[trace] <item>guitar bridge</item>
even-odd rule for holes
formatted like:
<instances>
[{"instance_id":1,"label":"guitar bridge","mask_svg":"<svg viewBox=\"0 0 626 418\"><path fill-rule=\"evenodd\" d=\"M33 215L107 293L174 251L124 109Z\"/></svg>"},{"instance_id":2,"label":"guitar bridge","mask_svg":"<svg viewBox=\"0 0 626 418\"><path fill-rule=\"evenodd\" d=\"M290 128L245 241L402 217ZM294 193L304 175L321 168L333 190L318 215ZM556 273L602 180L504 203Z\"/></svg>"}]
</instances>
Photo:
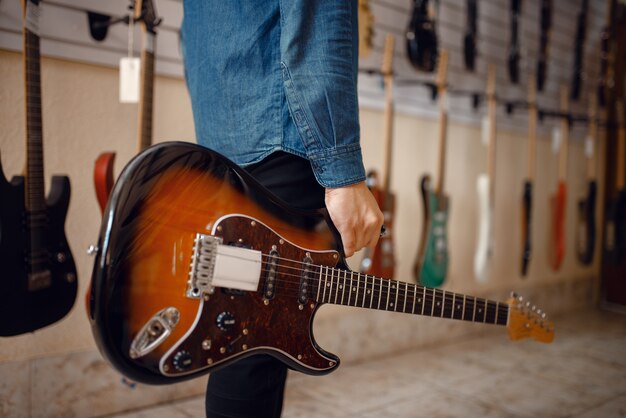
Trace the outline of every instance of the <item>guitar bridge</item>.
<instances>
[{"instance_id":1,"label":"guitar bridge","mask_svg":"<svg viewBox=\"0 0 626 418\"><path fill-rule=\"evenodd\" d=\"M213 294L215 287L219 287L244 291L256 291L260 279L262 263L262 255L260 251L222 244L222 238L198 233L195 240L188 283L187 282L186 297L198 300L204 293Z\"/></svg>"}]
</instances>

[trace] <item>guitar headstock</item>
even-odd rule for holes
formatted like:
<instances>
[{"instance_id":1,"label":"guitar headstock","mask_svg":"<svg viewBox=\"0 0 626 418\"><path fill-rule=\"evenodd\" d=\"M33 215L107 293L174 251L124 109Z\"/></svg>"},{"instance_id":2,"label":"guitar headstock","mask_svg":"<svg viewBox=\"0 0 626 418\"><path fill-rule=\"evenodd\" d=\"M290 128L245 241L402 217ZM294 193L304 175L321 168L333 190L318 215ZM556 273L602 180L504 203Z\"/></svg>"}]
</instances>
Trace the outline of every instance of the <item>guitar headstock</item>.
<instances>
[{"instance_id":1,"label":"guitar headstock","mask_svg":"<svg viewBox=\"0 0 626 418\"><path fill-rule=\"evenodd\" d=\"M507 327L511 340L518 340L526 338L532 338L538 342L551 343L554 338L554 325L552 321L547 320L546 314L539 309L529 301L524 301L522 297L512 293L510 300L506 301L509 305L509 319Z\"/></svg>"},{"instance_id":2,"label":"guitar headstock","mask_svg":"<svg viewBox=\"0 0 626 418\"><path fill-rule=\"evenodd\" d=\"M157 16L156 8L154 4L153 0L134 0L134 16L135 20L143 22L144 25L147 32L155 33L155 28L160 24L162 19Z\"/></svg>"},{"instance_id":3,"label":"guitar headstock","mask_svg":"<svg viewBox=\"0 0 626 418\"><path fill-rule=\"evenodd\" d=\"M371 53L373 49L374 27L374 17L369 4L369 0L359 0L358 13L359 46L359 56L366 59Z\"/></svg>"}]
</instances>

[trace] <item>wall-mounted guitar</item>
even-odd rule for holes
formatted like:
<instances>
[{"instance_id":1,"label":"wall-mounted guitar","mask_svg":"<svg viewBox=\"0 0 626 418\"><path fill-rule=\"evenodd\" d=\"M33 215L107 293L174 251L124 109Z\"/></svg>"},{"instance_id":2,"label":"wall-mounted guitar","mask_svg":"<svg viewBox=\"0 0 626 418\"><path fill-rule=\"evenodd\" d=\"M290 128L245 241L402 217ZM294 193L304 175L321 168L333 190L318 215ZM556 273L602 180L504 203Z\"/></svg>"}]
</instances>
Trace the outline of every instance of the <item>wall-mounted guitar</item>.
<instances>
[{"instance_id":1,"label":"wall-mounted guitar","mask_svg":"<svg viewBox=\"0 0 626 418\"><path fill-rule=\"evenodd\" d=\"M548 246L548 250L549 264L554 271L559 271L565 254L565 226L567 195L566 186L568 153L569 131L569 119L567 116L569 109L569 90L567 86L561 86L560 99L560 110L562 114L559 132L559 145L558 178L557 191L550 197L551 215L550 240Z\"/></svg>"},{"instance_id":2,"label":"wall-mounted guitar","mask_svg":"<svg viewBox=\"0 0 626 418\"><path fill-rule=\"evenodd\" d=\"M407 54L410 62L417 71L433 72L437 66L438 54L438 42L435 19L432 16L433 12L429 6L429 0L414 0L413 3L412 15L405 35L406 39Z\"/></svg>"},{"instance_id":3,"label":"wall-mounted guitar","mask_svg":"<svg viewBox=\"0 0 626 418\"><path fill-rule=\"evenodd\" d=\"M444 184L447 126L446 81L447 77L448 51L442 50L440 56L438 71L436 80L439 104L438 172L437 184L435 190L432 189L431 178L428 174L423 175L420 182L420 187L423 204L424 216L420 242L416 260L414 266L414 275L417 282L428 287L437 287L442 285L446 277L448 265L447 223L450 206L450 201L443 189Z\"/></svg>"},{"instance_id":4,"label":"wall-mounted guitar","mask_svg":"<svg viewBox=\"0 0 626 418\"><path fill-rule=\"evenodd\" d=\"M464 51L464 61L466 69L473 72L475 68L475 62L477 54L478 14L478 0L466 0L467 15L466 32L464 36L463 53Z\"/></svg>"},{"instance_id":5,"label":"wall-mounted guitar","mask_svg":"<svg viewBox=\"0 0 626 418\"><path fill-rule=\"evenodd\" d=\"M373 49L374 27L374 18L369 4L369 0L359 0L358 5L358 19L359 41L359 58L367 58L371 53Z\"/></svg>"},{"instance_id":6,"label":"wall-mounted guitar","mask_svg":"<svg viewBox=\"0 0 626 418\"><path fill-rule=\"evenodd\" d=\"M39 0L29 0L24 3L24 70L26 90L26 176L15 176L9 184L0 170L0 261L2 268L0 315L0 336L11 336L33 331L58 321L70 311L75 301L77 290L77 280L75 264L65 236L64 225L70 197L70 182L68 176L53 176L48 199L44 195L43 142L40 61L39 14Z\"/></svg>"},{"instance_id":7,"label":"wall-mounted guitar","mask_svg":"<svg viewBox=\"0 0 626 418\"><path fill-rule=\"evenodd\" d=\"M616 193L607 205L604 247L604 259L613 264L621 264L626 256L626 189L625 185L626 167L625 155L626 151L626 133L623 101L620 99L616 101L616 109L618 125L617 143Z\"/></svg>"},{"instance_id":8,"label":"wall-mounted guitar","mask_svg":"<svg viewBox=\"0 0 626 418\"><path fill-rule=\"evenodd\" d=\"M539 91L543 91L544 86L547 75L548 55L549 40L552 23L552 0L541 0L540 9L540 26L539 49L537 65L536 78L537 81L536 86Z\"/></svg>"},{"instance_id":9,"label":"wall-mounted guitar","mask_svg":"<svg viewBox=\"0 0 626 418\"><path fill-rule=\"evenodd\" d=\"M488 279L493 247L493 214L495 202L495 174L496 138L496 99L495 95L496 73L496 67L491 63L488 67L486 96L487 100L487 173L479 175L477 179L477 196L479 205L478 218L478 226L477 243L474 261L474 272L476 279L480 282L484 282Z\"/></svg>"},{"instance_id":10,"label":"wall-mounted guitar","mask_svg":"<svg viewBox=\"0 0 626 418\"><path fill-rule=\"evenodd\" d=\"M324 211L302 212L286 207L243 170L213 151L192 143L163 143L151 147L134 158L123 171L115 185L102 224L93 276L94 313L93 330L99 349L119 371L136 381L148 383L173 383L215 370L245 357L257 354L270 354L298 371L318 375L330 373L339 366L339 358L316 345L312 329L315 312L324 303L506 326L512 339L530 337L542 342L553 341L555 327L540 313L515 298L503 303L349 271L336 239L337 234Z\"/></svg>"},{"instance_id":11,"label":"wall-mounted guitar","mask_svg":"<svg viewBox=\"0 0 626 418\"><path fill-rule=\"evenodd\" d=\"M521 273L522 277L526 277L532 255L532 199L533 185L535 173L535 166L537 135L537 115L536 90L536 82L534 76L528 77L528 155L527 178L524 183L522 202L522 252Z\"/></svg>"},{"instance_id":12,"label":"wall-mounted guitar","mask_svg":"<svg viewBox=\"0 0 626 418\"><path fill-rule=\"evenodd\" d=\"M519 61L520 57L519 34L519 24L521 9L521 4L522 0L511 0L511 37L508 55L508 67L509 79L513 84L517 84L519 81Z\"/></svg>"},{"instance_id":13,"label":"wall-mounted guitar","mask_svg":"<svg viewBox=\"0 0 626 418\"><path fill-rule=\"evenodd\" d=\"M588 10L588 0L582 0L581 9L578 15L577 22L577 26L575 50L574 64L572 78L571 99L575 101L579 99L584 70L583 66L584 48L586 33L586 26Z\"/></svg>"},{"instance_id":14,"label":"wall-mounted guitar","mask_svg":"<svg viewBox=\"0 0 626 418\"><path fill-rule=\"evenodd\" d=\"M586 139L587 171L588 187L587 196L578 201L577 253L578 258L581 263L585 265L591 264L593 260L595 251L596 231L596 201L597 197L596 162L595 152L597 140L597 101L595 95L590 95L589 100L590 104L589 109L589 128L588 135Z\"/></svg>"},{"instance_id":15,"label":"wall-mounted guitar","mask_svg":"<svg viewBox=\"0 0 626 418\"><path fill-rule=\"evenodd\" d=\"M139 128L138 132L139 142L138 147L140 151L152 145L153 97L156 39L156 33L155 29L161 21L158 17L152 0L135 0L133 8L135 14L134 19L142 23L143 41L141 55L141 88L139 112ZM101 211L104 212L110 192L114 183L113 172L115 156L115 152L106 152L99 155L95 163L94 172L94 184L97 198Z\"/></svg>"},{"instance_id":16,"label":"wall-mounted guitar","mask_svg":"<svg viewBox=\"0 0 626 418\"><path fill-rule=\"evenodd\" d=\"M384 182L381 188L379 183L380 179L375 171L368 172L367 183L384 215L384 222L386 230L385 234L379 238L378 242L373 251L366 249L361 264L361 272L391 279L394 277L395 261L393 243L393 218L395 210L395 197L391 191L391 172L393 125L393 63L394 39L393 35L387 35L385 44L382 71L384 79L385 98L384 121L384 139L385 147L384 172Z\"/></svg>"}]
</instances>

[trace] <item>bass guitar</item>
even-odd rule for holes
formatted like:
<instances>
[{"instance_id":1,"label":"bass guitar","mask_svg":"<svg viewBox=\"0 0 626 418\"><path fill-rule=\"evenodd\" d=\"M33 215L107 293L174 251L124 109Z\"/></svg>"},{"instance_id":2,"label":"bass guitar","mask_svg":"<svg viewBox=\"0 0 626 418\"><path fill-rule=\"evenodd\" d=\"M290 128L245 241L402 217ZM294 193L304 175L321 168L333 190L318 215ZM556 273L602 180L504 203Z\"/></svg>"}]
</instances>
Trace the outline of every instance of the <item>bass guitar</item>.
<instances>
[{"instance_id":1,"label":"bass guitar","mask_svg":"<svg viewBox=\"0 0 626 418\"><path fill-rule=\"evenodd\" d=\"M477 41L478 27L477 23L478 19L478 8L477 4L478 0L467 0L466 4L467 10L467 15L466 32L464 38L463 53L464 51L464 61L466 69L470 71L474 71L477 52Z\"/></svg>"},{"instance_id":2,"label":"bass guitar","mask_svg":"<svg viewBox=\"0 0 626 418\"><path fill-rule=\"evenodd\" d=\"M495 202L495 167L496 145L496 99L495 95L496 73L496 67L491 63L488 67L488 74L486 95L487 99L488 112L487 116L488 126L487 136L488 140L487 147L487 173L479 175L477 179L477 194L479 206L478 217L478 228L477 243L474 261L474 272L476 279L480 282L486 282L488 278L492 255L493 247L493 214Z\"/></svg>"},{"instance_id":3,"label":"bass guitar","mask_svg":"<svg viewBox=\"0 0 626 418\"><path fill-rule=\"evenodd\" d=\"M431 177L427 174L423 175L420 182L420 187L424 211L422 232L418 251L413 270L416 281L421 284L428 287L437 287L442 285L447 274L448 263L447 224L450 205L450 199L444 192L443 187L444 183L447 125L446 84L448 56L448 52L442 49L437 76L437 94L439 102L439 141L438 178L436 188L432 190Z\"/></svg>"},{"instance_id":4,"label":"bass guitar","mask_svg":"<svg viewBox=\"0 0 626 418\"><path fill-rule=\"evenodd\" d=\"M133 159L123 171L115 185L102 224L94 268L92 292L94 299L92 329L101 352L121 373L138 382L155 384L174 383L210 372L251 355L269 353L295 370L314 375L328 374L338 367L340 359L316 345L312 330L315 313L324 303L506 326L512 339L530 337L542 342L553 341L554 326L539 312L514 298L506 302L493 301L353 272L347 268L338 236L325 210L302 212L285 206L243 170L213 151L191 143L162 143L149 148Z\"/></svg>"},{"instance_id":5,"label":"bass guitar","mask_svg":"<svg viewBox=\"0 0 626 418\"><path fill-rule=\"evenodd\" d=\"M540 28L539 45L536 78L536 86L539 91L543 91L544 86L547 75L547 73L549 39L552 23L552 0L541 0L540 11Z\"/></svg>"},{"instance_id":6,"label":"bass guitar","mask_svg":"<svg viewBox=\"0 0 626 418\"><path fill-rule=\"evenodd\" d=\"M141 22L143 37L143 44L141 54L141 84L139 115L139 129L138 133L139 143L139 152L152 144L153 101L156 34L155 29L160 22L152 0L135 0L133 7L135 14L134 19ZM104 212L114 181L114 162L116 154L112 152L106 152L99 155L94 165L94 185L99 206L102 212Z\"/></svg>"},{"instance_id":7,"label":"bass guitar","mask_svg":"<svg viewBox=\"0 0 626 418\"><path fill-rule=\"evenodd\" d=\"M438 52L438 40L435 20L432 18L428 0L414 0L411 18L406 33L406 45L408 58L412 66L418 71L433 72L437 66Z\"/></svg>"},{"instance_id":8,"label":"bass guitar","mask_svg":"<svg viewBox=\"0 0 626 418\"><path fill-rule=\"evenodd\" d=\"M555 272L559 270L565 255L565 225L567 193L566 187L567 169L569 130L569 119L567 115L569 108L569 90L567 86L561 86L561 104L560 109L562 114L559 132L559 143L558 182L556 192L550 197L551 213L551 222L549 248L548 255L550 265Z\"/></svg>"},{"instance_id":9,"label":"bass guitar","mask_svg":"<svg viewBox=\"0 0 626 418\"><path fill-rule=\"evenodd\" d=\"M0 283L0 293L3 299L0 305L0 336L12 336L34 331L62 319L73 307L77 292L77 278L75 264L65 235L64 226L70 198L70 182L68 176L53 176L47 200L44 195L43 143L40 58L40 41L38 27L40 4L38 0L26 0L24 4L24 73L26 88L26 176L15 176L9 183L0 170L0 262L2 266L2 279Z\"/></svg>"},{"instance_id":10,"label":"bass guitar","mask_svg":"<svg viewBox=\"0 0 626 418\"><path fill-rule=\"evenodd\" d=\"M368 274L391 279L394 277L395 262L393 242L393 219L395 211L395 197L391 190L391 165L393 126L393 66L394 36L388 35L386 39L382 71L384 76L385 94L384 127L385 158L384 183L381 187L378 175L374 170L367 174L367 183L384 215L385 233L379 239L376 246L373 250L365 249L360 268L361 272Z\"/></svg>"},{"instance_id":11,"label":"bass guitar","mask_svg":"<svg viewBox=\"0 0 626 418\"><path fill-rule=\"evenodd\" d=\"M626 147L626 136L624 120L624 108L622 100L616 100L616 110L618 123L616 169L616 192L614 196L607 205L605 233L604 258L612 264L617 265L622 263L624 259L626 250L626 189L625 185L626 167L625 159Z\"/></svg>"},{"instance_id":12,"label":"bass guitar","mask_svg":"<svg viewBox=\"0 0 626 418\"><path fill-rule=\"evenodd\" d=\"M537 122L538 114L536 100L536 90L535 77L528 77L528 157L527 178L524 182L523 188L522 205L522 213L521 228L522 243L521 274L523 278L527 275L532 253L532 204L533 186L535 171L536 145L537 143Z\"/></svg>"},{"instance_id":13,"label":"bass guitar","mask_svg":"<svg viewBox=\"0 0 626 418\"><path fill-rule=\"evenodd\" d=\"M597 140L597 131L596 98L592 94L590 97L589 122L589 131L586 141L588 189L586 197L578 201L577 255L580 262L584 265L590 265L593 261L595 251L596 231L596 211L597 189L595 158L594 154Z\"/></svg>"}]
</instances>

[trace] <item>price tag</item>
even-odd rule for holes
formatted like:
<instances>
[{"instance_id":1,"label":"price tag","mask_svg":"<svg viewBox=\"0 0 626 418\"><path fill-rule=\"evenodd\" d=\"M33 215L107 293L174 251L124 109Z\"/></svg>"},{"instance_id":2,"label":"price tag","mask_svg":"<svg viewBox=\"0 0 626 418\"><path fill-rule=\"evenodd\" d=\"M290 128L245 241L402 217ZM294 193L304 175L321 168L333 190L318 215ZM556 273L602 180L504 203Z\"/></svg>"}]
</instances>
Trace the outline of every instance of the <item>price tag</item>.
<instances>
[{"instance_id":1,"label":"price tag","mask_svg":"<svg viewBox=\"0 0 626 418\"><path fill-rule=\"evenodd\" d=\"M561 141L561 137L562 137L560 128L558 127L554 127L552 131L552 150L554 154L558 154L560 149Z\"/></svg>"},{"instance_id":2,"label":"price tag","mask_svg":"<svg viewBox=\"0 0 626 418\"><path fill-rule=\"evenodd\" d=\"M481 124L481 140L483 145L488 146L489 132L490 126L489 119L486 115L482 117Z\"/></svg>"},{"instance_id":3,"label":"price tag","mask_svg":"<svg viewBox=\"0 0 626 418\"><path fill-rule=\"evenodd\" d=\"M587 158L592 158L594 155L594 143L593 138L589 135L588 135L585 140L585 154Z\"/></svg>"},{"instance_id":4,"label":"price tag","mask_svg":"<svg viewBox=\"0 0 626 418\"><path fill-rule=\"evenodd\" d=\"M120 103L138 103L139 99L140 81L140 59L133 57L125 57L120 59L120 72L119 95L119 99Z\"/></svg>"}]
</instances>

